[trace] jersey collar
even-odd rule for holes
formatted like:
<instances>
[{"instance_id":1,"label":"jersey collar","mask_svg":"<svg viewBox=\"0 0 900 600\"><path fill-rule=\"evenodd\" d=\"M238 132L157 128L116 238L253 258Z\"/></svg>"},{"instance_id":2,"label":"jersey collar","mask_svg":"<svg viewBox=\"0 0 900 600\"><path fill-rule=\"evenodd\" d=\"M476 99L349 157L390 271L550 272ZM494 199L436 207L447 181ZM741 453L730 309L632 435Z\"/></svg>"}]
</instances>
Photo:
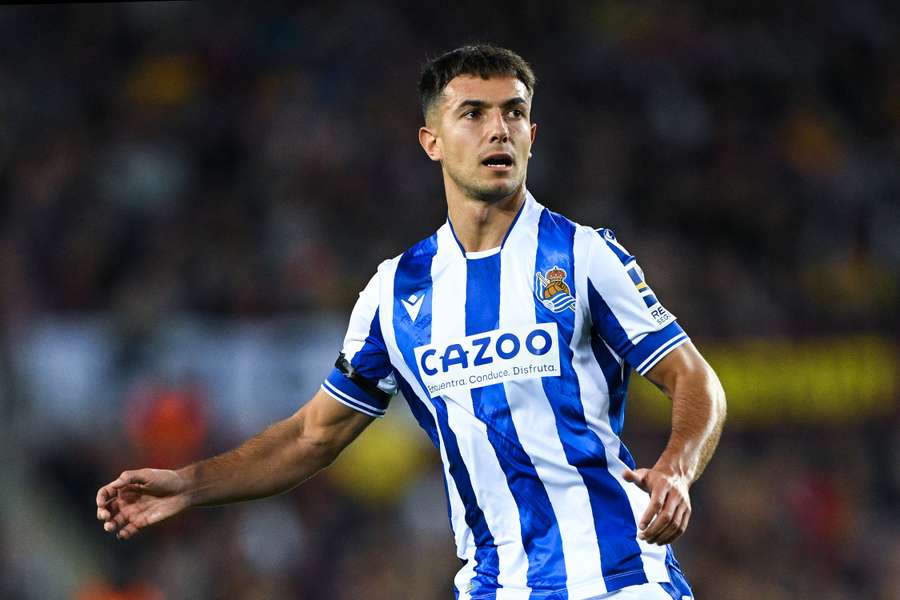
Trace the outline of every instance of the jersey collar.
<instances>
[{"instance_id":1,"label":"jersey collar","mask_svg":"<svg viewBox=\"0 0 900 600\"><path fill-rule=\"evenodd\" d=\"M531 212L537 203L531 193L526 188L525 193L525 199L510 225L499 248L495 248L483 251L467 253L458 238L448 215L445 225L449 230L461 253L464 258L480 258L492 255L502 250L523 214Z\"/></svg>"}]
</instances>

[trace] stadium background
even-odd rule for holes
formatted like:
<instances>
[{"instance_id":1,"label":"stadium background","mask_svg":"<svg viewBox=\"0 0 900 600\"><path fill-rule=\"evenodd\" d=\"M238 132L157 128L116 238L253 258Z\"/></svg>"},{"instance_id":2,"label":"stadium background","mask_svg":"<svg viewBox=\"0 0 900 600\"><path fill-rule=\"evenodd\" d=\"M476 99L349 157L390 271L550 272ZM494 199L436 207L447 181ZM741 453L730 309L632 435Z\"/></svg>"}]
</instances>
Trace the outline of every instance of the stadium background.
<instances>
[{"instance_id":1,"label":"stadium background","mask_svg":"<svg viewBox=\"0 0 900 600\"><path fill-rule=\"evenodd\" d=\"M539 74L534 116L540 127L528 184L540 201L580 222L611 227L645 267L649 280L720 373L730 397L730 419L719 452L693 494L695 517L676 549L700 599L900 599L900 415L897 341L900 301L900 38L896 3L828 0L790 3L725 2L497 3L462 1L441 8L410 2L255 3L227 8L198 3L0 7L0 597L12 599L342 598L448 598L455 563L436 456L399 401L332 469L289 495L250 505L192 512L124 544L104 535L94 517L94 490L128 466L175 466L229 447L296 408L313 393L335 357L353 300L379 262L431 232L445 217L439 173L418 148L417 73L423 59L468 41L492 41L520 51ZM665 443L667 400L635 381L624 436L641 464L650 463Z\"/></svg>"}]
</instances>

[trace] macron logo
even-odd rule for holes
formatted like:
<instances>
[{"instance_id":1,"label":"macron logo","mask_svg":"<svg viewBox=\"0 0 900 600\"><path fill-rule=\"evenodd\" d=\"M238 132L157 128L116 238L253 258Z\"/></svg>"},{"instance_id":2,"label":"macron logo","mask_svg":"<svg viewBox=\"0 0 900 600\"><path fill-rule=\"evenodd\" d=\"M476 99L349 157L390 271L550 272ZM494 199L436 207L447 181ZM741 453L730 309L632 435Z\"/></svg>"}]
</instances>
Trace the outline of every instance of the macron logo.
<instances>
[{"instance_id":1,"label":"macron logo","mask_svg":"<svg viewBox=\"0 0 900 600\"><path fill-rule=\"evenodd\" d=\"M422 302L425 294L424 293L417 298L415 294L411 294L407 299L401 299L401 302L412 320L415 321L422 306Z\"/></svg>"}]
</instances>

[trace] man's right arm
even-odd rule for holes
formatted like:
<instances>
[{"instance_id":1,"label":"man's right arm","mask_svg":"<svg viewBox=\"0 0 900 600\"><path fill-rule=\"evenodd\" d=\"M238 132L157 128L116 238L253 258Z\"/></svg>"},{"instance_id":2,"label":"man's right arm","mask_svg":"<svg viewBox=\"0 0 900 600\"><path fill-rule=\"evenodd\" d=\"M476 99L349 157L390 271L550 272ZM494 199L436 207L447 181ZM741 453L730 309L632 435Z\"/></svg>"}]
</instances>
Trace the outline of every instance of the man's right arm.
<instances>
[{"instance_id":1,"label":"man's right arm","mask_svg":"<svg viewBox=\"0 0 900 600\"><path fill-rule=\"evenodd\" d=\"M98 519L104 522L104 529L123 539L130 537L142 529L194 506L209 506L249 500L271 496L291 489L330 464L374 419L337 401L320 389L312 400L291 417L276 423L235 449L215 457L195 463L178 470L143 469L123 472L116 480L101 488L97 493Z\"/></svg>"}]
</instances>

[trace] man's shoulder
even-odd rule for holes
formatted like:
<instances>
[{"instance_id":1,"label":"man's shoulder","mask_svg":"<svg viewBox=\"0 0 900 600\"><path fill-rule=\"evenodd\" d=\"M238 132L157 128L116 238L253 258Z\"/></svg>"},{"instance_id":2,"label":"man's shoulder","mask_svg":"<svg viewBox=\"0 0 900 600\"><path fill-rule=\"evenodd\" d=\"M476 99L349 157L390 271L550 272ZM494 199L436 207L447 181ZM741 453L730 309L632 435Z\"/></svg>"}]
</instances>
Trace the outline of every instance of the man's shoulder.
<instances>
[{"instance_id":1,"label":"man's shoulder","mask_svg":"<svg viewBox=\"0 0 900 600\"><path fill-rule=\"evenodd\" d=\"M553 210L545 206L541 206L541 218L547 225L554 225L558 227L565 227L573 231L575 236L583 236L589 239L597 238L615 241L616 237L612 229L605 227L598 227L591 225L586 225Z\"/></svg>"},{"instance_id":2,"label":"man's shoulder","mask_svg":"<svg viewBox=\"0 0 900 600\"><path fill-rule=\"evenodd\" d=\"M437 246L437 230L429 236L418 241L402 252L392 257L382 260L377 267L377 274L381 274L389 270L395 270L401 261L432 256L435 254Z\"/></svg>"},{"instance_id":3,"label":"man's shoulder","mask_svg":"<svg viewBox=\"0 0 900 600\"><path fill-rule=\"evenodd\" d=\"M543 212L542 218L557 226L562 226L568 228L573 232L573 236L581 241L589 242L589 245L594 245L606 247L610 245L620 247L620 245L613 229L609 227L583 224L560 213L554 211L546 207L542 207Z\"/></svg>"},{"instance_id":4,"label":"man's shoulder","mask_svg":"<svg viewBox=\"0 0 900 600\"><path fill-rule=\"evenodd\" d=\"M391 260L400 260L405 256L413 257L426 256L431 256L436 252L438 231L436 231L427 237L420 240L411 246L404 252L397 256Z\"/></svg>"}]
</instances>

